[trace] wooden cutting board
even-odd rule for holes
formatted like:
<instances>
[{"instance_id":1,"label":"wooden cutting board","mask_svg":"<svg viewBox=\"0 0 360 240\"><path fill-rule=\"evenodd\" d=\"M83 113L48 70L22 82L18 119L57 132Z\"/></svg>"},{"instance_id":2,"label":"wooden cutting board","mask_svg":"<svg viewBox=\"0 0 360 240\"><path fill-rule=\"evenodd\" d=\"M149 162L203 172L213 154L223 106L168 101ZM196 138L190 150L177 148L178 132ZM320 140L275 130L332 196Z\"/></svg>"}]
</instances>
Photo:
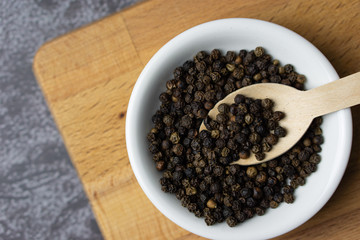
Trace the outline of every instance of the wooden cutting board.
<instances>
[{"instance_id":1,"label":"wooden cutting board","mask_svg":"<svg viewBox=\"0 0 360 240\"><path fill-rule=\"evenodd\" d=\"M138 184L131 169L127 155L125 143L125 120L128 101L137 78L144 66L155 52L170 39L187 29L201 23L221 18L240 17L256 18L280 24L302 35L320 49L328 58L342 77L360 70L359 28L360 20L360 2L356 0L332 1L293 1L283 0L201 1L185 0L179 1L151 0L137 5L49 42L40 48L34 59L34 71L55 120L89 199L103 235L107 239L203 239L182 229L163 216L151 203L144 194ZM360 149L360 106L353 109L354 131L354 146L346 173L336 193L321 211L305 224L277 239L360 239Z\"/></svg>"}]
</instances>

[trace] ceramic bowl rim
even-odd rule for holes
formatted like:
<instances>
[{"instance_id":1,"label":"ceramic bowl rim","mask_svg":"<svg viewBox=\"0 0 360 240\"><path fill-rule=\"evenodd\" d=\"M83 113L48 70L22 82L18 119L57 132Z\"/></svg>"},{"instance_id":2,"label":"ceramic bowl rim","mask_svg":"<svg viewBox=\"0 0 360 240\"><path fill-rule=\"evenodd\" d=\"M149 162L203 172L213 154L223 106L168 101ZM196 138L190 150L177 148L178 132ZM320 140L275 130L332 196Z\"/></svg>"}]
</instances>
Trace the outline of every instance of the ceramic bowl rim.
<instances>
[{"instance_id":1,"label":"ceramic bowl rim","mask_svg":"<svg viewBox=\"0 0 360 240\"><path fill-rule=\"evenodd\" d=\"M141 103L139 99L140 89L144 81L147 81L147 75L149 71L156 63L168 50L174 47L183 39L192 34L214 25L229 24L252 24L261 27L270 27L277 31L281 32L295 38L305 46L312 49L313 53L321 60L323 65L327 68L330 81L335 80L339 78L335 70L330 63L318 49L305 39L296 33L286 28L276 24L256 19L240 18L228 18L211 21L201 24L187 30L173 38L160 49L150 60L141 73L135 85L130 98L126 120L126 142L130 163L138 182L143 190L154 206L168 218L178 225L187 230L201 236L209 238L217 238L220 236L209 233L203 231L199 231L195 228L187 225L184 221L179 219L162 206L159 203L158 197L151 193L148 187L148 183L145 182L139 171L139 167L140 161L135 158L137 149L134 145L134 130L136 127L136 121L133 120L138 116L134 112L135 108ZM344 162L338 169L337 174L333 180L333 185L327 191L326 196L322 196L321 200L313 210L304 217L284 228L279 229L265 236L268 238L274 237L285 233L296 228L308 220L318 212L326 203L334 193L345 171L350 154L352 138L352 121L350 109L345 109L338 112L344 121L344 126L343 144L340 146ZM234 239L230 237L225 236L226 239Z\"/></svg>"}]
</instances>

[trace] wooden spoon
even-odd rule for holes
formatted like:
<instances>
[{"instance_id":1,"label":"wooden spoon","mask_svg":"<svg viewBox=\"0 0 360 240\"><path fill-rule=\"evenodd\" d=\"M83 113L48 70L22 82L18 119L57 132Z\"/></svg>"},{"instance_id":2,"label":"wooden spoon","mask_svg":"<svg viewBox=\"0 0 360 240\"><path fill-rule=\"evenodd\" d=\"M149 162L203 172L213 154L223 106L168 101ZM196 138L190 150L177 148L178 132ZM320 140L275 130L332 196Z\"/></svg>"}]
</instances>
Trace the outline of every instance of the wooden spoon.
<instances>
[{"instance_id":1,"label":"wooden spoon","mask_svg":"<svg viewBox=\"0 0 360 240\"><path fill-rule=\"evenodd\" d=\"M360 72L359 72L327 84L307 91L301 91L289 86L273 83L265 83L257 84L242 88L228 95L222 100L218 102L208 114L210 118L215 119L218 112L217 108L220 104L225 103L229 105L234 103L234 99L237 94L241 94L256 99L262 99L269 98L274 101L274 111L281 111L285 113L285 117L278 124L287 130L287 135L279 140L277 144L273 146L271 150L265 154L265 159L260 161L256 160L255 155L252 153L248 159L240 159L231 164L248 165L263 163L270 160L288 151L292 146L296 144L306 131L314 118L323 115L356 105L360 103ZM200 127L199 132L206 128L203 122Z\"/></svg>"}]
</instances>

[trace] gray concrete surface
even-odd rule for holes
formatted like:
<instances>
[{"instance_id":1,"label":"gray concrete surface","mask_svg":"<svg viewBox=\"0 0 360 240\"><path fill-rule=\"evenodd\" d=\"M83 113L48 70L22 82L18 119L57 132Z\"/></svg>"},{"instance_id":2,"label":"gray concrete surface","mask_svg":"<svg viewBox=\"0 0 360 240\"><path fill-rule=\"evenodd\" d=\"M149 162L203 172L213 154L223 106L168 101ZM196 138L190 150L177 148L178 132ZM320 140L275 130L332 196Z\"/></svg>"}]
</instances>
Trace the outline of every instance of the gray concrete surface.
<instances>
[{"instance_id":1,"label":"gray concrete surface","mask_svg":"<svg viewBox=\"0 0 360 240\"><path fill-rule=\"evenodd\" d=\"M0 0L0 7L0 236L0 240L31 239L41 240L46 239L102 239L101 235L85 194L56 127L32 72L32 60L37 49L46 41L126 7L139 0L88 0L84 1L70 0Z\"/></svg>"}]
</instances>

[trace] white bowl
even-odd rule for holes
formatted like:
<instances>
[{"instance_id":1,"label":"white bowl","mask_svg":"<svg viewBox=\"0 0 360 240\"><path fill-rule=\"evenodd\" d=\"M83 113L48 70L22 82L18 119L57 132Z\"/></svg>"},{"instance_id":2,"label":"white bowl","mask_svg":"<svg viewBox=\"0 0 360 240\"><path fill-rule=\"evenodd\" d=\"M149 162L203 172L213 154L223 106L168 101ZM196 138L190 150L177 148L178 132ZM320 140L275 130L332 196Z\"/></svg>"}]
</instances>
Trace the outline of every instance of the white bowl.
<instances>
[{"instance_id":1,"label":"white bowl","mask_svg":"<svg viewBox=\"0 0 360 240\"><path fill-rule=\"evenodd\" d=\"M277 209L269 209L264 216L257 216L235 227L231 228L224 223L207 226L202 218L197 218L179 203L174 195L162 192L159 180L162 174L156 170L152 157L148 150L146 135L152 127L151 117L159 107L160 103L158 99L159 94L166 89L165 82L171 79L173 70L195 55L200 50L210 51L215 48L221 49L224 53L228 50L253 49L258 46L263 46L267 52L284 64L289 63L294 65L297 72L303 74L307 77L306 89L314 88L339 78L335 70L321 52L309 42L297 34L281 26L260 20L240 19L223 19L202 24L192 28L178 35L162 47L150 60L140 75L133 90L129 103L126 121L126 142L130 162L138 182L149 199L164 215L181 227L195 234L212 239L262 239L271 238L285 233L301 225L313 216L325 205L336 189L344 173L350 153L352 137L352 123L350 110L346 109L325 116L322 126L325 142L322 146L322 159L317 171L307 178L306 184L295 191L295 202L291 204L282 203Z\"/></svg>"}]
</instances>

